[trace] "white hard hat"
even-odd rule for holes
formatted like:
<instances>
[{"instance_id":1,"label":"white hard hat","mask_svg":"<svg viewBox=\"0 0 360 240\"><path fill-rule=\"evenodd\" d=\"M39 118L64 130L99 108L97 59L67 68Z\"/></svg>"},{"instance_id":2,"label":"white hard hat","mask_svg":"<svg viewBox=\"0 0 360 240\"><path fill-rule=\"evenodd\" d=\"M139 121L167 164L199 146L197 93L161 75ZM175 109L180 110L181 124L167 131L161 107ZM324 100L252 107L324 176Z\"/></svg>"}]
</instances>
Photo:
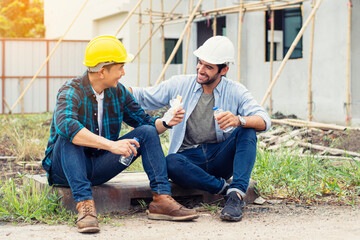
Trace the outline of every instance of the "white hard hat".
<instances>
[{"instance_id":1,"label":"white hard hat","mask_svg":"<svg viewBox=\"0 0 360 240\"><path fill-rule=\"evenodd\" d=\"M234 62L234 53L235 51L234 46L230 39L224 36L214 36L205 41L205 43L196 50L193 52L195 56L211 64L222 64L227 63Z\"/></svg>"}]
</instances>

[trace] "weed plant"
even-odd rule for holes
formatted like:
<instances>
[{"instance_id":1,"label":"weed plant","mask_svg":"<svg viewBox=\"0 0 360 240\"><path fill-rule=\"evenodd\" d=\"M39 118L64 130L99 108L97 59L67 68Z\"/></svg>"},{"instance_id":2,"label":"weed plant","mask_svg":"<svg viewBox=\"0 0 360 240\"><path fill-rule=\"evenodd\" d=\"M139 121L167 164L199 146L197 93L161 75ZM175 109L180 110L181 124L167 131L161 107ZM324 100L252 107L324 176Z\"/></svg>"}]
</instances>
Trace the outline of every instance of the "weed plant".
<instances>
[{"instance_id":1,"label":"weed plant","mask_svg":"<svg viewBox=\"0 0 360 240\"><path fill-rule=\"evenodd\" d=\"M342 203L347 203L353 205L359 201L360 185L360 162L353 159L349 161L344 161L340 164L335 164L332 160L316 158L313 154L306 157L299 157L296 152L285 149L282 149L278 152L262 151L258 151L257 158L252 175L252 178L257 181L257 188L264 197L292 199L296 201L309 203L320 201L334 201Z\"/></svg>"},{"instance_id":2,"label":"weed plant","mask_svg":"<svg viewBox=\"0 0 360 240\"><path fill-rule=\"evenodd\" d=\"M73 222L74 216L63 207L56 191L52 191L51 187L47 186L42 190L38 190L33 180L21 174L19 172L17 178L0 179L0 221L27 222L42 222L52 224Z\"/></svg>"}]
</instances>

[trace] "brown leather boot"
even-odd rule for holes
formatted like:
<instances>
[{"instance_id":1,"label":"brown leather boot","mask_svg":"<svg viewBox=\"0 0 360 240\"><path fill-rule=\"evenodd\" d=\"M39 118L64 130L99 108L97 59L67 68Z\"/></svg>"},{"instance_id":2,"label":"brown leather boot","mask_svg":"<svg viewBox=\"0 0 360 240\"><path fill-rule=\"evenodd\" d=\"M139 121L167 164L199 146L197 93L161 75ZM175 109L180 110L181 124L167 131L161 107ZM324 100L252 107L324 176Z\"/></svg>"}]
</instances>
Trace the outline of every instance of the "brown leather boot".
<instances>
[{"instance_id":1,"label":"brown leather boot","mask_svg":"<svg viewBox=\"0 0 360 240\"><path fill-rule=\"evenodd\" d=\"M78 202L76 208L79 214L78 213L78 218L76 222L76 224L78 228L78 232L83 233L95 233L100 231L100 229L98 223L97 217L94 200L90 199L91 200L87 200Z\"/></svg>"},{"instance_id":2,"label":"brown leather boot","mask_svg":"<svg viewBox=\"0 0 360 240\"><path fill-rule=\"evenodd\" d=\"M167 195L159 195L155 193L153 193L153 201L150 203L148 213L148 219L161 220L182 221L191 220L195 219L199 217L196 212L195 210L188 209L183 206L174 200L171 196Z\"/></svg>"}]
</instances>

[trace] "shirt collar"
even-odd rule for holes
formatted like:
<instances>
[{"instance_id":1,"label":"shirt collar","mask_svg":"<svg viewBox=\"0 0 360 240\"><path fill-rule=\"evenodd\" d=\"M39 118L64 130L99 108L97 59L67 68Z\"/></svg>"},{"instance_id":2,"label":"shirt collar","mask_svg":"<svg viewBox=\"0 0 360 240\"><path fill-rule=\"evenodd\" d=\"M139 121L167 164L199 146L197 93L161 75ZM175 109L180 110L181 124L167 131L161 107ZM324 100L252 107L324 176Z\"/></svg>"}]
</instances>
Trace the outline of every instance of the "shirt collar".
<instances>
[{"instance_id":1,"label":"shirt collar","mask_svg":"<svg viewBox=\"0 0 360 240\"><path fill-rule=\"evenodd\" d=\"M95 92L92 87L90 83L90 81L88 75L88 71L87 69L82 77L83 81L83 85L85 93L90 97L90 96L94 96ZM111 94L109 90L109 89L105 89L102 94L107 94L109 98L110 96L111 98Z\"/></svg>"}]
</instances>

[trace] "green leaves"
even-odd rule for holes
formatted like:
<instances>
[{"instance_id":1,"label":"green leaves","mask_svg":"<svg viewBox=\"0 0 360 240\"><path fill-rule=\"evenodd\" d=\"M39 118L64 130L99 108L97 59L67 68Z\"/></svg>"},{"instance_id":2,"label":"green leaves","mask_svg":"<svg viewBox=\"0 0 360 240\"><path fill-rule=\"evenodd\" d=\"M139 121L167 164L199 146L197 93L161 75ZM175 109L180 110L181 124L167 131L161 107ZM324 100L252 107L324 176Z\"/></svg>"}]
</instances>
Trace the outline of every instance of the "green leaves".
<instances>
[{"instance_id":1,"label":"green leaves","mask_svg":"<svg viewBox=\"0 0 360 240\"><path fill-rule=\"evenodd\" d=\"M43 3L38 0L31 1L25 0L5 1L3 0L0 6L0 37L12 37L37 38L44 37L45 30L44 23L44 18Z\"/></svg>"}]
</instances>

